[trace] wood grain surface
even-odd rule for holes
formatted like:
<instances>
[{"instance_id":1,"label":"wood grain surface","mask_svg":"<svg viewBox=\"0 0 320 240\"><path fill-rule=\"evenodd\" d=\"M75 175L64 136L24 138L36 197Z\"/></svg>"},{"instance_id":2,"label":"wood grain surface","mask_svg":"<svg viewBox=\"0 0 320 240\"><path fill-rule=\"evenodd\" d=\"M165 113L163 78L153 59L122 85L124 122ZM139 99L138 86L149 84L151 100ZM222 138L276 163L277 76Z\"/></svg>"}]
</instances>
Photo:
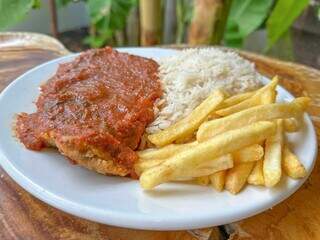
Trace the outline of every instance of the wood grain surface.
<instances>
[{"instance_id":1,"label":"wood grain surface","mask_svg":"<svg viewBox=\"0 0 320 240\"><path fill-rule=\"evenodd\" d=\"M62 212L36 199L21 188L0 168L0 240L27 239L43 240L64 239L68 240L75 239L98 239L133 239L160 239L174 240L183 239L209 239L210 234L212 240L221 239L245 240L262 239L290 239L297 240L320 239L320 165L318 160L311 176L301 189L284 202L263 213L245 220L220 227L221 231L217 228L189 232L185 231L162 232L134 230L108 226L81 219ZM300 65L281 61L245 52L240 52L243 56L255 62L259 71L267 76L279 75L283 86L297 96L310 96L313 101L309 111L317 129L318 139L320 135L320 71ZM68 52L59 44L55 45L54 41L47 40L50 48L46 49L45 44L37 44L36 39L31 46L20 39L24 44L12 44L13 36L3 44L0 34L0 90L4 89L9 83L22 73L34 66Z\"/></svg>"}]
</instances>

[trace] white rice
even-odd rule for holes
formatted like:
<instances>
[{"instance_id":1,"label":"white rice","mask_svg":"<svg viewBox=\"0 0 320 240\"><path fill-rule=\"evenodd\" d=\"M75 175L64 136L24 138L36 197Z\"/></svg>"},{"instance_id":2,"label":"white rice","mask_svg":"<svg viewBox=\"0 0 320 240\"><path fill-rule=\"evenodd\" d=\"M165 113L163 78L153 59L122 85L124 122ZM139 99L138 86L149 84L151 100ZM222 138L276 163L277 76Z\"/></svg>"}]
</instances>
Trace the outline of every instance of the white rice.
<instances>
[{"instance_id":1,"label":"white rice","mask_svg":"<svg viewBox=\"0 0 320 240\"><path fill-rule=\"evenodd\" d=\"M146 130L147 133L154 133L167 127L184 117L190 114L193 109L197 106L214 90L218 88L224 89L231 94L239 93L255 89L261 84L260 80L260 76L255 69L254 64L244 59L234 52L221 50L216 48L208 48L206 49L190 49L184 50L179 53L172 56L160 59L159 75L164 92L163 97L156 103L155 112L156 117L153 123L148 126Z\"/></svg>"}]
</instances>

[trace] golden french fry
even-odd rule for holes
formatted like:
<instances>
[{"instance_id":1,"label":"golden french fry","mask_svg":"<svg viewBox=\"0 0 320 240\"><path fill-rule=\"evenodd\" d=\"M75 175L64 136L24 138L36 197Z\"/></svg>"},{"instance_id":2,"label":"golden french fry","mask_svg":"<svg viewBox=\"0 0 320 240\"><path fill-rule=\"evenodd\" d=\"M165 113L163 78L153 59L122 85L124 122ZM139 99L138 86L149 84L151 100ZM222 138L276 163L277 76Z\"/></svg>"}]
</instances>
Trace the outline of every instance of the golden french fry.
<instances>
[{"instance_id":1,"label":"golden french fry","mask_svg":"<svg viewBox=\"0 0 320 240\"><path fill-rule=\"evenodd\" d=\"M135 171L139 177L145 170L152 168L158 165L159 165L165 161L165 159L139 159L139 160L134 166Z\"/></svg>"},{"instance_id":2,"label":"golden french fry","mask_svg":"<svg viewBox=\"0 0 320 240\"><path fill-rule=\"evenodd\" d=\"M212 187L216 190L220 192L223 191L225 182L226 172L227 172L226 170L222 170L210 175L211 176L209 176Z\"/></svg>"},{"instance_id":3,"label":"golden french fry","mask_svg":"<svg viewBox=\"0 0 320 240\"><path fill-rule=\"evenodd\" d=\"M201 176L203 177L198 177L195 179L195 183L203 186L208 186L210 182L209 176Z\"/></svg>"},{"instance_id":4,"label":"golden french fry","mask_svg":"<svg viewBox=\"0 0 320 240\"><path fill-rule=\"evenodd\" d=\"M218 115L213 112L214 113L211 113L208 117L207 122L208 120L212 120L222 117Z\"/></svg>"},{"instance_id":5,"label":"golden french fry","mask_svg":"<svg viewBox=\"0 0 320 240\"><path fill-rule=\"evenodd\" d=\"M178 153L197 145L197 142L186 144L180 144L178 145L172 144L159 149L150 149L138 152L139 157L139 161L135 165L135 170L138 175L141 175L141 173L166 161L166 159ZM246 147L232 153L236 162L240 162L257 161L263 156L264 150L262 146L258 144L256 144ZM211 164L205 163L204 166ZM221 157L228 156L229 155L225 155ZM230 167L224 168L226 169ZM207 175L209 174L204 174Z\"/></svg>"},{"instance_id":6,"label":"golden french fry","mask_svg":"<svg viewBox=\"0 0 320 240\"><path fill-rule=\"evenodd\" d=\"M137 153L140 159L164 159L170 157L175 154L180 152L186 149L188 149L198 144L197 143L196 141L194 142L183 144L171 144L160 148L148 149L142 151L138 151Z\"/></svg>"},{"instance_id":7,"label":"golden french fry","mask_svg":"<svg viewBox=\"0 0 320 240\"><path fill-rule=\"evenodd\" d=\"M280 181L282 172L281 167L282 154L283 144L283 120L281 119L277 119L279 120L276 120L277 125L275 134L267 138L265 144L265 155L263 163L263 172L265 184L265 186L269 187L273 187L274 186Z\"/></svg>"},{"instance_id":8,"label":"golden french fry","mask_svg":"<svg viewBox=\"0 0 320 240\"><path fill-rule=\"evenodd\" d=\"M223 116L231 115L232 114L255 106L272 102L274 102L275 96L275 89L278 83L278 79L276 75L270 83L256 91L255 94L251 97L235 105L231 106L230 107L221 109L216 111L216 114Z\"/></svg>"},{"instance_id":9,"label":"golden french fry","mask_svg":"<svg viewBox=\"0 0 320 240\"><path fill-rule=\"evenodd\" d=\"M277 91L274 89L269 89L269 91L267 91L261 95L261 104L271 104L276 102Z\"/></svg>"},{"instance_id":10,"label":"golden french fry","mask_svg":"<svg viewBox=\"0 0 320 240\"><path fill-rule=\"evenodd\" d=\"M193 132L191 135L181 138L176 139L174 142L176 144L181 144L190 143L195 141L195 135Z\"/></svg>"},{"instance_id":11,"label":"golden french fry","mask_svg":"<svg viewBox=\"0 0 320 240\"><path fill-rule=\"evenodd\" d=\"M190 178L202 176L209 175L217 171L228 169L233 167L233 158L231 154L226 154L208 161L202 164L198 167L193 169L186 169L183 173L183 178ZM135 166L135 170L138 175L140 175L145 171L149 169L159 165L165 162L167 160L165 159L142 159L144 160L139 160L139 161ZM179 176L180 180L181 176Z\"/></svg>"},{"instance_id":12,"label":"golden french fry","mask_svg":"<svg viewBox=\"0 0 320 240\"><path fill-rule=\"evenodd\" d=\"M261 121L235 130L229 131L208 140L208 141L198 144L194 147L181 152L171 157L161 164L143 172L140 178L140 184L145 189L151 189L160 184L171 180L177 178L182 175L185 169L195 169L200 165L212 159L254 144L259 142L274 134L276 128L276 124L272 122Z\"/></svg>"},{"instance_id":13,"label":"golden french fry","mask_svg":"<svg viewBox=\"0 0 320 240\"><path fill-rule=\"evenodd\" d=\"M251 97L255 94L255 91L251 92L248 92L235 95L228 98L223 101L219 107L219 109L227 108L237 104Z\"/></svg>"},{"instance_id":14,"label":"golden french fry","mask_svg":"<svg viewBox=\"0 0 320 240\"><path fill-rule=\"evenodd\" d=\"M234 161L238 163L241 162L246 162L257 161L263 157L264 151L263 147L262 146L258 144L254 144L254 145L249 146L240 150L236 151L232 154L234 158Z\"/></svg>"},{"instance_id":15,"label":"golden french fry","mask_svg":"<svg viewBox=\"0 0 320 240\"><path fill-rule=\"evenodd\" d=\"M190 178L198 177L207 176L219 171L229 169L233 167L233 158L231 154L226 154L203 163L196 168L189 168L184 170L183 173L183 177Z\"/></svg>"},{"instance_id":16,"label":"golden french fry","mask_svg":"<svg viewBox=\"0 0 320 240\"><path fill-rule=\"evenodd\" d=\"M154 134L148 136L148 140L157 146L164 146L169 144L180 138L186 137L192 134L208 117L219 105L224 99L224 95L222 91L216 90L206 99L197 107L192 111L190 115L174 124L164 130Z\"/></svg>"},{"instance_id":17,"label":"golden french fry","mask_svg":"<svg viewBox=\"0 0 320 240\"><path fill-rule=\"evenodd\" d=\"M230 193L235 194L241 191L247 181L247 179L251 172L255 163L253 162L247 162L245 163L240 163L236 165L231 169L227 171L226 179L225 184L225 189L229 191Z\"/></svg>"},{"instance_id":18,"label":"golden french fry","mask_svg":"<svg viewBox=\"0 0 320 240\"><path fill-rule=\"evenodd\" d=\"M283 121L285 131L288 132L296 132L300 129L302 122L301 124L302 119L300 118L287 118L289 119L284 119L284 123Z\"/></svg>"},{"instance_id":19,"label":"golden french fry","mask_svg":"<svg viewBox=\"0 0 320 240\"><path fill-rule=\"evenodd\" d=\"M250 184L255 185L264 185L263 167L263 159L260 160L256 162L254 167L251 173L248 178L247 182Z\"/></svg>"},{"instance_id":20,"label":"golden french fry","mask_svg":"<svg viewBox=\"0 0 320 240\"><path fill-rule=\"evenodd\" d=\"M137 151L140 161L143 161L149 159L155 160L155 162L159 162L160 159L165 159L192 147L196 146L199 143L196 141L193 142L184 144L172 144L159 148L148 149L140 151ZM263 149L259 144L255 144L247 147L239 150L234 153L238 156L240 162L243 161L256 161L259 159L255 160L251 160L253 154L255 154L255 156L259 156L263 153ZM244 159L248 157L248 160Z\"/></svg>"},{"instance_id":21,"label":"golden french fry","mask_svg":"<svg viewBox=\"0 0 320 240\"><path fill-rule=\"evenodd\" d=\"M294 153L293 154L285 143L283 154L282 167L286 174L294 179L301 178L305 177L307 174L307 172L305 168Z\"/></svg>"},{"instance_id":22,"label":"golden french fry","mask_svg":"<svg viewBox=\"0 0 320 240\"><path fill-rule=\"evenodd\" d=\"M222 170L228 169L233 167L233 158L231 154L226 154L214 159L207 161L200 165L196 168L187 169L183 172L183 176L179 176L179 180L180 179L191 178L209 175L214 173L215 172ZM139 176L145 171L149 169L159 165L165 162L167 160L165 159L142 159L136 164L135 165L135 171ZM178 179L174 179L174 180L178 180Z\"/></svg>"},{"instance_id":23,"label":"golden french fry","mask_svg":"<svg viewBox=\"0 0 320 240\"><path fill-rule=\"evenodd\" d=\"M310 99L305 97L300 97L289 103L278 103L256 106L228 116L226 117L213 120L203 123L199 128L197 134L197 138L198 142L202 142L216 135L223 133L223 132L239 128L255 122L272 120L280 118L299 118L303 114L303 110L309 105Z\"/></svg>"}]
</instances>

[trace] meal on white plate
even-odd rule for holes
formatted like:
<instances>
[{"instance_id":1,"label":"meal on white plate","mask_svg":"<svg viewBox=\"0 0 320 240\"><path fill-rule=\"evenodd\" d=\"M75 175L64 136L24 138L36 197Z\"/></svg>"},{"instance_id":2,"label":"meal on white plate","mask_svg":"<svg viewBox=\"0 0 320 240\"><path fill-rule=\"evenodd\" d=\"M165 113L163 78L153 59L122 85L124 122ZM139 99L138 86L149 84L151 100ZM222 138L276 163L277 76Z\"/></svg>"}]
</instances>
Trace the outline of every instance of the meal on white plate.
<instances>
[{"instance_id":1,"label":"meal on white plate","mask_svg":"<svg viewBox=\"0 0 320 240\"><path fill-rule=\"evenodd\" d=\"M299 131L302 124L304 112L309 105L310 99L306 97L297 98L290 102L276 102L278 78L274 77L267 85L262 86L259 73L255 70L254 65L234 52L213 48L184 50L170 57L154 60L119 52L109 47L105 48L86 51L75 58L72 62L61 64L54 76L41 86L41 92L36 102L37 111L33 113L18 113L15 125L15 133L27 149L38 151L47 147L55 147L72 163L77 164L102 174L124 176L139 180L143 189L152 189L163 183L175 181L185 181L189 183L211 186L218 191L226 190L234 194L238 193L248 184L269 187L276 187L284 174L294 179L306 177L307 172L288 144L287 134Z\"/></svg>"}]
</instances>

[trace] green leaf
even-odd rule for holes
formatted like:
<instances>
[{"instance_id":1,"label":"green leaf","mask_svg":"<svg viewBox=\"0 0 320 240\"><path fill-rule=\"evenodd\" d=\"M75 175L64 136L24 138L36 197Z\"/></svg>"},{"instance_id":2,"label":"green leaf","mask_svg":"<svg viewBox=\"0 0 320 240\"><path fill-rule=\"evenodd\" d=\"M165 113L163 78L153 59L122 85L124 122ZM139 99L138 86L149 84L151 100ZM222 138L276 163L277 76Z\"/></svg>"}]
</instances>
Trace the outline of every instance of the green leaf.
<instances>
[{"instance_id":1,"label":"green leaf","mask_svg":"<svg viewBox=\"0 0 320 240\"><path fill-rule=\"evenodd\" d=\"M39 1L29 0L0 0L0 30L4 30L11 26L15 24L25 17L30 10Z\"/></svg>"},{"instance_id":2,"label":"green leaf","mask_svg":"<svg viewBox=\"0 0 320 240\"><path fill-rule=\"evenodd\" d=\"M88 3L88 7L90 18L91 23L93 24L97 23L100 20L105 17L110 17L112 0L89 0Z\"/></svg>"},{"instance_id":3,"label":"green leaf","mask_svg":"<svg viewBox=\"0 0 320 240\"><path fill-rule=\"evenodd\" d=\"M267 46L266 50L268 50L280 39L282 35L286 33L295 20L303 11L307 6L310 0L278 0L267 22Z\"/></svg>"},{"instance_id":4,"label":"green leaf","mask_svg":"<svg viewBox=\"0 0 320 240\"><path fill-rule=\"evenodd\" d=\"M39 9L41 6L41 0L33 0L32 7L34 9Z\"/></svg>"},{"instance_id":5,"label":"green leaf","mask_svg":"<svg viewBox=\"0 0 320 240\"><path fill-rule=\"evenodd\" d=\"M244 40L248 35L260 27L268 15L268 14L273 3L273 0L233 0L227 23L226 32L225 31L224 41L226 45L234 47L241 47ZM237 36L238 41L235 41L235 36Z\"/></svg>"},{"instance_id":6,"label":"green leaf","mask_svg":"<svg viewBox=\"0 0 320 240\"><path fill-rule=\"evenodd\" d=\"M105 41L105 39L101 37L95 36L96 37L92 36L88 36L84 39L84 43L89 45L94 48L98 48L102 46L103 46L103 45Z\"/></svg>"},{"instance_id":7,"label":"green leaf","mask_svg":"<svg viewBox=\"0 0 320 240\"><path fill-rule=\"evenodd\" d=\"M126 25L127 17L132 7L137 4L137 0L87 0L87 5L89 13L92 33L90 37L85 41L91 45L89 46L96 47L101 47L109 41L111 41L116 31L123 30Z\"/></svg>"},{"instance_id":8,"label":"green leaf","mask_svg":"<svg viewBox=\"0 0 320 240\"><path fill-rule=\"evenodd\" d=\"M186 28L186 26L188 26L192 19L193 13L193 1L189 0L177 0L176 5L177 26L176 41L177 44L182 43L185 34Z\"/></svg>"}]
</instances>

